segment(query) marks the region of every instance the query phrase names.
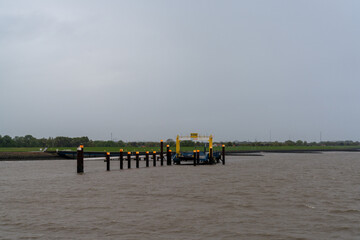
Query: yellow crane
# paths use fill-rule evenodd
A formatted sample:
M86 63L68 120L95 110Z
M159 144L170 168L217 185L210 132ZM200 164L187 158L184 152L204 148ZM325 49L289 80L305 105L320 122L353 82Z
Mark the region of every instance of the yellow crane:
M176 142L176 155L179 156L181 155L180 148L180 142L185 140L198 141L204 141L209 142L209 149L212 148L213 144L213 137L212 135L208 136L202 136L197 133L192 133L188 136L181 136L177 135Z

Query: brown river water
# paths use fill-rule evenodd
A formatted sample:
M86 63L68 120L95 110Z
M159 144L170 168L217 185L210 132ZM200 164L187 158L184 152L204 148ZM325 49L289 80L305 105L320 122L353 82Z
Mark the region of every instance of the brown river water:
M142 161L140 169L131 168L119 171L119 161L111 161L111 171L106 173L104 161L85 161L85 174L81 175L76 174L76 160L14 161L0 161L0 239L177 239L351 239L360 239L360 153L327 153L319 154L301 154L267 153L262 156L228 156L226 165L202 166L169 166L145 168Z

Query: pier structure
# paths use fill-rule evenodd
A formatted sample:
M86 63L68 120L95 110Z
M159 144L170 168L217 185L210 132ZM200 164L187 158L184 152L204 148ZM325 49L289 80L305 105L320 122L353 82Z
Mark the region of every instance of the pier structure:
M222 145L222 153L218 152L213 152L212 143L212 135L206 138L209 142L209 152L200 152L200 150L195 150L189 153L184 152L180 152L180 141L183 140L192 139L190 138L177 136L176 149L175 153L172 152L169 145L166 146L166 165L171 166L173 161L174 164L179 164L183 161L192 161L194 166L206 164L210 164L219 163L221 158L223 164L225 164L225 145ZM120 164L119 168L122 170L124 169L124 161L127 161L127 169L131 169L131 161L135 159L136 168L140 167L139 161L144 160L147 168L149 166L150 156L153 162L152 166L155 167L157 166L157 161L161 160L160 161L160 166L164 166L164 152L163 140L160 141L160 152L153 151L150 155L149 150L145 152L135 152L134 154L131 152L124 153L123 149L120 149L118 153L110 152L90 152L90 156L97 157L103 157L105 163L106 161L106 171L110 171L110 162L113 160L119 160ZM77 173L80 174L84 173L84 146L80 145L77 149L76 155L77 163ZM192 137L198 140L205 139L203 135L202 137ZM74 152L68 152L69 156L74 156ZM59 152L59 154L66 154L65 150L64 152ZM119 156L119 157L114 159L113 158Z

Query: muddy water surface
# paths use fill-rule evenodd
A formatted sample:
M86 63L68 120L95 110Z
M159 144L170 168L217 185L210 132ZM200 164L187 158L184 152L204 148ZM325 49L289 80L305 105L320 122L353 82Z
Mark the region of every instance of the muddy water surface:
M106 173L104 161L85 161L85 175L76 175L76 161L65 160L0 162L0 239L167 239L360 239L360 153L286 154L272 154L268 153L263 156L252 157L248 156L228 157L226 165L206 166L170 166L145 168L143 161L140 169L118 170L119 162L111 162L112 171Z

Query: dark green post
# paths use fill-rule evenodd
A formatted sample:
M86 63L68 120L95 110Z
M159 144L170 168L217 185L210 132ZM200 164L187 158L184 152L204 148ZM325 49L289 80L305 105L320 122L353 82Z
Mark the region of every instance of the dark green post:
M156 151L153 151L153 166L156 167Z
M222 145L222 162L224 166L225 164L225 145Z
M123 149L120 149L120 168L122 171L123 167Z
M169 150L168 157L169 164L171 167L172 163L171 158L172 154L172 150Z
M146 151L145 159L146 161L146 167L149 167L149 151Z
M80 145L77 149L77 173L83 173L84 171L84 158L83 149L83 145Z
M110 154L108 151L106 154L106 170L109 171L110 171Z
M169 145L165 146L167 147L167 165L171 165L171 156L170 152Z
M196 166L197 158L196 160L197 153L196 155L196 150L193 150L193 156L194 162L193 160L193 165Z
M197 164L198 166L200 163L200 159L199 161L200 155L200 150L197 150L196 158Z
M163 140L161 140L160 143L160 158L161 166L163 166L163 162L164 158L163 153Z
M213 156L213 150L212 146L209 150L209 160L210 164L213 164L214 163Z
M136 152L136 168L139 168L139 152Z
M131 167L131 152L128 152L127 158L128 164L128 169L132 168Z

